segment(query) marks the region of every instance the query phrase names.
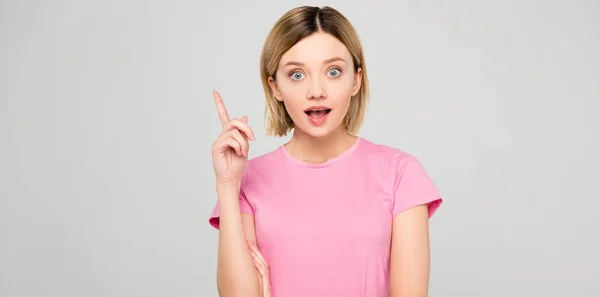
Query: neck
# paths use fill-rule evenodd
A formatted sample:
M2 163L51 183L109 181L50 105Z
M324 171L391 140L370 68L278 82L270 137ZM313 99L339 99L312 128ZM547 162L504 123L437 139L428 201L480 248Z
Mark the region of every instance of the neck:
M297 159L307 163L318 164L323 163L340 155L353 146L357 137L348 133L342 127L329 135L319 138L313 137L305 133L298 129L294 129L294 132L290 141L285 144L286 149L290 155Z

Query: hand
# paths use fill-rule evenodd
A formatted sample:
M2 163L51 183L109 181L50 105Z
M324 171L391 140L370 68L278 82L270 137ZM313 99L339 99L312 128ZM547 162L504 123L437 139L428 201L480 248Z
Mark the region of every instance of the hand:
M216 105L218 113L223 129L221 133L212 145L212 152L213 166L215 171L217 182L225 184L235 182L240 182L243 173L247 165L249 146L248 140L255 140L254 133L247 123L247 117L245 116L240 119L230 119L222 99L217 91L213 91L213 95Z
M248 243L251 253L254 265L259 273L260 278L263 297L271 297L271 291L269 269L268 264L267 264L255 243L248 241Z

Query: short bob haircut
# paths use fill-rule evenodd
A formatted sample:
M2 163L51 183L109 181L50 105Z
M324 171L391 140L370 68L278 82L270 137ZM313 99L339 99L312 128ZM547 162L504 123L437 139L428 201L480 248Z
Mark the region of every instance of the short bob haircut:
M362 70L362 77L360 89L356 95L352 97L349 109L343 121L346 131L352 134L356 134L362 126L369 94L368 80L362 45L353 25L338 11L328 6L320 7L302 6L293 9L285 13L275 24L266 39L260 58L260 74L266 98L265 114L267 135L284 136L296 126L287 112L283 103L275 98L269 84L269 77L275 78L276 71L283 55L300 40L316 32L324 32L332 35L345 45L353 59L355 74L359 66Z

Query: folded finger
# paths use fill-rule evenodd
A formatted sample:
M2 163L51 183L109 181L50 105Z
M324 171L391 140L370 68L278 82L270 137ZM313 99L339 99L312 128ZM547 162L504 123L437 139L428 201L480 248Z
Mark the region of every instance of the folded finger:
M253 131L249 125L243 121L242 121L238 119L231 119L225 128L225 130L230 130L234 128L236 128L243 132L248 138L249 139L254 141L255 140L255 136Z
M251 251L253 255L254 258L255 256L257 260L260 264L262 266L268 271L268 265L266 261L262 255L259 250L255 245L251 245Z
M243 136L242 135L240 131L236 129L235 129L230 132L232 138L234 138L240 145L242 154L247 157L248 149L249 144L248 143L247 139Z
M265 264L265 266L268 266L266 261L262 255L262 254L258 248L257 246L253 246L253 248L259 260Z
M241 146L234 138L230 137L227 138L223 140L230 148L234 149L235 153L239 156L242 156L242 153Z
M262 278L265 278L267 275L266 269L254 255L252 258L255 267L260 274Z

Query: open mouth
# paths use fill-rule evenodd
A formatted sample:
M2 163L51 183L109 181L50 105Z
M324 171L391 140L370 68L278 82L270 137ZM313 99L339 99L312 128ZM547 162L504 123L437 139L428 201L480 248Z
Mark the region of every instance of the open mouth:
M315 118L319 118L324 116L328 114L331 110L332 109L317 109L309 110L305 111L306 114L311 117Z

